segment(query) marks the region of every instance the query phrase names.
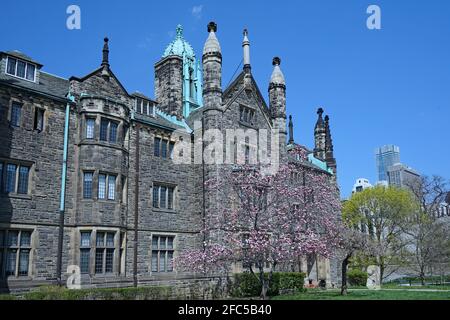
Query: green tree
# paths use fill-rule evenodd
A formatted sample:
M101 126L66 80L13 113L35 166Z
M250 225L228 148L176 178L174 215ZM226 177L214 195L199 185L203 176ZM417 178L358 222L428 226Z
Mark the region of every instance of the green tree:
M417 202L410 192L406 190L393 187L388 187L378 186L354 194L349 201L345 202L343 208L343 219L350 226L368 234L371 239L377 247L376 263L380 267L381 277L381 281L398 269L404 261L404 257L405 248L408 243L404 236L403 231L405 225L417 207ZM387 266L389 266L389 272L387 272Z

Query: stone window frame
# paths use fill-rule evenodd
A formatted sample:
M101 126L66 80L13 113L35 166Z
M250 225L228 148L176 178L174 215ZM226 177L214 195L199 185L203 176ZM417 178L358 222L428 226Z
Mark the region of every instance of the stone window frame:
M177 196L178 192L178 188L177 184L155 181L152 183L151 190L150 205L153 210L162 211L172 212L176 212L178 207L178 198ZM165 188L165 206L163 209L161 206L161 187ZM158 188L158 203L155 207L155 198L154 196L155 192L155 188ZM170 204L169 198L170 190L172 190L172 199L171 203L173 208L169 208L169 202Z
M178 235L174 233L165 233L155 232L150 235L150 254L149 271L151 275L164 275L177 273L175 266L173 263L177 255L177 245ZM161 263L160 265L161 252L164 252L164 271L160 270ZM154 271L154 251L156 251L157 256L156 269L158 271ZM161 247L160 242L161 238L166 238L165 247ZM169 264L168 265L169 257L169 253L171 253L172 265L171 269L168 268ZM173 238L172 244L172 248L168 248L169 238ZM157 248L154 247L154 238L158 238L157 244Z
M21 128L23 125L23 113L25 108L25 104L23 101L16 99L12 98L10 101L10 103L8 113L8 121L10 126L14 128ZM19 105L20 107L20 113L19 117L18 122L17 124L13 124L12 121L13 113L13 109L15 105Z
M125 275L126 261L126 246L127 240L126 231L119 228L97 227L80 227L75 230L75 236L77 253L76 260L76 264L80 269L81 274L91 277L103 277L107 276L114 277L120 275ZM97 249L108 249L105 243L105 247L98 248L97 243L97 233L105 233L105 241L106 241L106 233L114 233L114 247L110 247L110 249L114 249L113 256L113 268L112 272L106 272L106 250L104 251L102 273L96 272L96 259ZM81 272L81 250L89 250L88 272ZM90 233L90 242L89 246L82 246L81 239L81 233Z
M85 116L84 119L84 136L83 134L84 139L89 140L95 140L96 134L96 117L90 116ZM92 120L93 121L92 136L92 137L88 135L88 120Z
M169 160L173 160L174 158L174 151L176 143L176 141L175 141L169 137L162 135L155 135L153 139L153 156L159 158ZM156 147L156 141L159 140L159 148ZM165 156L163 156L163 144L165 147Z
M96 201L112 203L125 203L124 195L123 192L127 189L124 189L123 182L127 183L128 177L120 173L107 171L108 170L101 170L89 167L81 169L81 197L82 201ZM85 173L92 173L92 188L91 197L85 198L85 184L84 177ZM106 182L105 197L100 199L99 194L100 175L106 175ZM110 198L109 185L109 177L115 177L115 184L114 199ZM125 197L127 197L126 193Z
M257 110L254 108L243 104L239 104L239 122L244 124L247 125L253 126L256 124L257 116Z
M82 170L82 192L81 192L83 200L93 200L94 198L95 191L94 188L94 182L95 170L91 170L87 169L86 170ZM86 192L86 174L92 174L92 175L91 182L90 180L91 186L90 195L87 195Z
M20 225L0 225L0 279L16 279L31 278L33 273L33 266L34 252L36 248L36 229L32 227L24 227ZM8 251L11 250L16 250L15 266L14 275L7 275ZM28 251L28 257L27 270L26 274L20 274L20 266L21 252L23 251ZM8 234L11 232L18 232L18 236L16 245L8 245ZM22 243L22 233L26 232L30 234L29 243L28 245Z
M86 113L83 118L84 127L82 130L82 140L97 142L110 144L116 146L121 146L126 149L126 145L129 141L129 126L121 119L111 117L107 116L102 113ZM93 132L92 138L88 138L88 128L87 123L88 119L92 120L94 121ZM106 135L105 139L101 139L102 137L102 122L107 122ZM112 124L116 125L115 126L115 141L111 142L111 130Z
M115 242L116 232L106 231L97 230L96 234L95 243L95 252L94 271L96 275L103 274L112 274L114 270L114 256L116 252L116 244ZM112 245L109 241L112 234ZM99 259L101 263L101 266L98 265ZM110 256L112 250L112 259ZM110 264L107 262L110 261Z
M97 196L97 200L115 202L117 199L118 192L117 191L118 183L117 185L119 175L106 172L102 171L98 171L97 175L94 172L94 177L97 176L97 180L96 184L97 188L96 192ZM105 184L104 197L100 198L100 176L105 176ZM111 198L110 182L110 178L114 177L114 192L112 197Z
M33 186L33 181L32 177L34 176L35 168L35 163L28 161L12 159L4 158L0 158L1 169L0 170L0 195L10 197L30 198L32 194ZM16 166L15 174L14 187L14 191L10 192L6 192L7 172L7 166L10 164ZM28 168L28 173L26 193L20 192L19 188L20 180L20 168Z
M45 131L46 126L47 122L45 118L46 110L46 109L47 108L36 105L34 105L34 112L33 129L38 132L40 133L44 131ZM39 127L38 118L38 113L42 113L42 118L40 126Z

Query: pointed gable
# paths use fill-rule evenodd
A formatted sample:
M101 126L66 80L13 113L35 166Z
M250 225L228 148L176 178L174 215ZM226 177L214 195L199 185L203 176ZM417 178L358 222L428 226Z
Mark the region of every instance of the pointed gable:
M241 105L247 107L253 108L260 111L267 123L271 126L272 122L270 115L270 111L262 95L256 82L251 74L242 71L239 75L227 88L224 92L223 95L225 110L226 111L234 106Z
M75 77L70 77L71 86L72 90L76 93L88 95L95 95L104 97L123 102L127 102L129 100L130 96L127 91L115 75L110 69L108 70L109 76L105 77L103 73L105 68L100 67L89 74L81 78Z

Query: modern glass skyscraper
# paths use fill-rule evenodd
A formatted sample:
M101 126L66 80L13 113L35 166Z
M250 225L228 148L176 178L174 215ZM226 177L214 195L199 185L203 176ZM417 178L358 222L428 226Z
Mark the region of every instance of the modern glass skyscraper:
M376 149L376 163L378 174L378 181L388 181L388 168L396 164L400 163L400 147L393 145L387 145Z

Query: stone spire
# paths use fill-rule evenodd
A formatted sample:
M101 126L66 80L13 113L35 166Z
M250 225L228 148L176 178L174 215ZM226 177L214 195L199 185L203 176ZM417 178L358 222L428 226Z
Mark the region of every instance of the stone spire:
M208 54L220 54L221 56L221 48L218 40L216 36L217 28L217 24L214 22L210 22L208 25L207 29L209 34L207 41L205 43L203 51L203 55Z
M334 157L334 149L329 122L329 115L325 116L325 160L329 168L333 170L334 174L336 174L337 168L336 161Z
M271 78L270 83L276 85L284 85L285 87L285 79L280 67L281 61L279 57L274 57L273 59L273 63L272 63L274 67Z
M290 115L289 118L289 140L288 144L291 145L292 145L296 142L294 141L293 126L292 115Z
M246 29L244 29L243 33L244 37L242 47L243 45L243 57L244 69L246 72L250 71L251 67L250 58L250 43L248 37L248 30Z
M103 54L102 63L101 65L103 68L101 75L105 80L109 80L110 75L109 70L110 66L109 61L109 46L108 44L109 40L106 36L104 39Z
M106 36L104 39L103 54L103 58L101 66L105 66L109 67L109 48L108 44L109 40Z
M314 155L315 157L320 159L325 160L325 147L326 135L325 124L323 119L323 115L324 111L322 108L319 108L317 112L318 116L318 120L317 120L314 133L315 139L315 144Z
M211 21L208 25L208 29L209 35L205 43L203 53L203 106L210 108L220 108L222 104L222 88L221 84L222 76L222 56L219 42L216 36L217 28L217 24Z

